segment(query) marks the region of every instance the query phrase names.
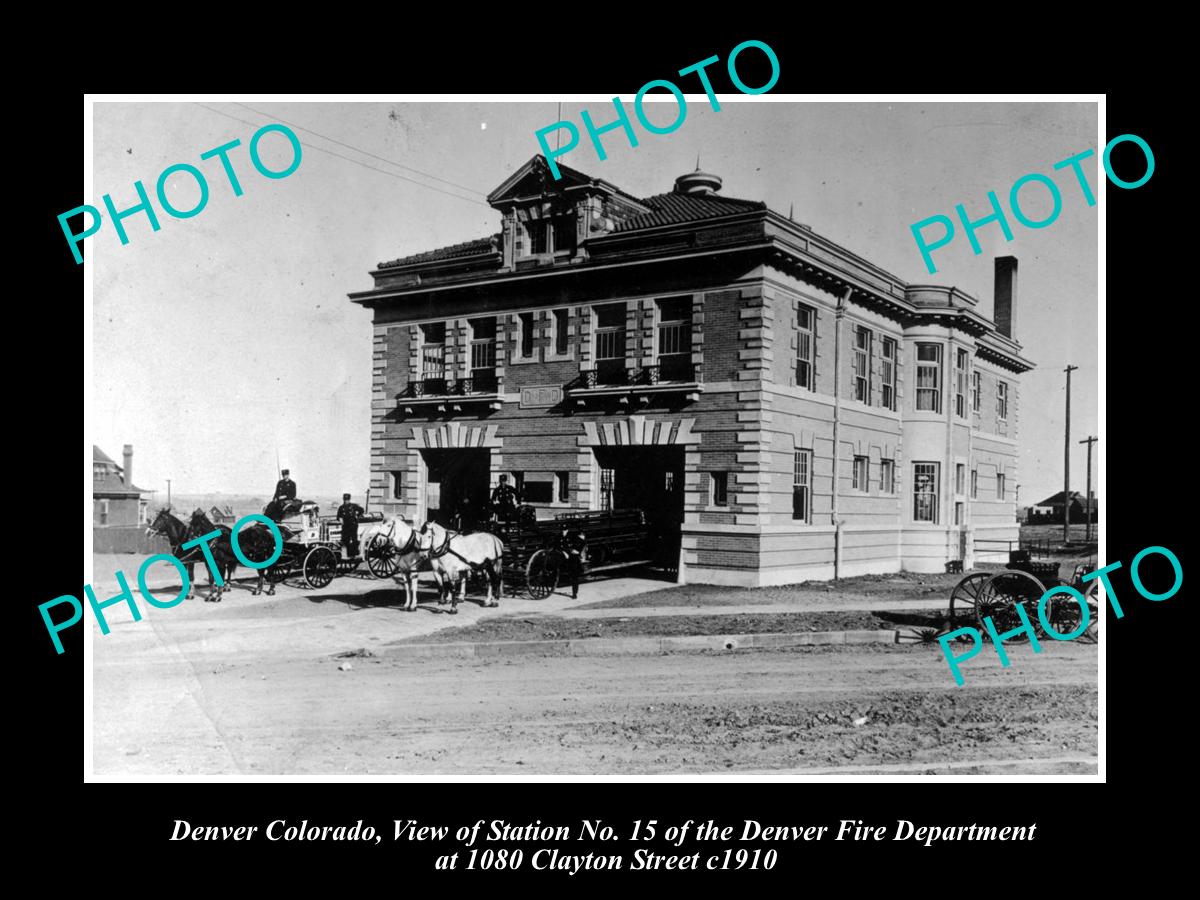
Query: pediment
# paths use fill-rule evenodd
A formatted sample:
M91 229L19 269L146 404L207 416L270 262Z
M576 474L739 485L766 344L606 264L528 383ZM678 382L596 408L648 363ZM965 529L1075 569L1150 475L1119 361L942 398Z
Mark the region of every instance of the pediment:
M558 166L562 176L559 180L554 179L544 158L540 155L536 155L516 171L488 196L488 202L493 206L531 197L560 194L571 188L576 188L593 184L594 180L581 173L562 165Z

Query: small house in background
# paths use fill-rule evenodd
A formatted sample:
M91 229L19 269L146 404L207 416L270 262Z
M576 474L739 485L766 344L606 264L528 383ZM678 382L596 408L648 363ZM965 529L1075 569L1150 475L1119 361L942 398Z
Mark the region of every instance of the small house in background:
M132 484L132 444L123 447L124 467L120 466L97 446L93 445L93 527L145 525L148 501L141 497L146 492Z
M1057 524L1063 522L1064 492L1060 491L1030 508L1028 523L1050 523ZM1094 494L1091 499L1091 507L1088 511L1088 498L1079 492L1071 491L1067 495L1069 506L1069 522L1074 523L1084 523L1089 520L1094 523L1098 521L1098 499Z
M209 517L213 524L220 525L231 525L236 521L236 517L230 505L226 505L222 507L214 505L210 508Z
M133 449L130 444L123 447L123 466L118 464L98 447L93 445L93 549L95 553L151 553L162 552L169 549L164 539L146 536L149 499L143 496L152 492L136 487L132 479Z

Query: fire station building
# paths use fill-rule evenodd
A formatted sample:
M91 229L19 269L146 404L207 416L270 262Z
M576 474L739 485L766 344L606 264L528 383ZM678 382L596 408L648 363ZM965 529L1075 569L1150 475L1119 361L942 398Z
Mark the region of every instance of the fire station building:
M375 287L349 296L374 313L370 507L416 520L445 519L456 509L481 507L503 473L542 518L573 510L642 508L652 526L663 564L683 581L752 586L898 570L940 571L949 560L975 561L976 541L1016 540L1019 376L1031 368L1015 338L1017 261L1009 256L995 260L995 321L980 313L977 299L956 288L910 284L760 202L723 197L720 177L699 171L680 176L668 193L642 198L562 165L556 182L539 155L508 178L487 199L501 216L501 231L492 236L383 263L370 273Z

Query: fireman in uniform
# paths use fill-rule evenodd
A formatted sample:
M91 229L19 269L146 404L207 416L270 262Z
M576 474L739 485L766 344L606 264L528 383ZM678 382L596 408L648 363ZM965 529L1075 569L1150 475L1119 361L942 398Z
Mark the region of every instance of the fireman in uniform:
M365 512L361 506L351 501L351 493L343 493L343 502L336 512L336 517L342 522L341 535L341 543L348 548L348 557L358 557L359 543L357 538L358 524L358 518Z
M492 506L500 520L507 521L512 521L516 513L517 505L521 499L516 489L508 484L508 478L507 474L500 474L499 479L499 484L493 491L490 498Z
M290 470L284 468L281 472L281 477L277 483L272 498L265 511L268 517L277 522L284 518L288 510L288 504L295 501L297 491L295 483L290 477Z
M577 599L580 578L583 571L583 565L586 553L586 541L582 533L578 531L570 531L564 524L558 542L558 548L564 555L566 567L566 574L571 586L573 599Z

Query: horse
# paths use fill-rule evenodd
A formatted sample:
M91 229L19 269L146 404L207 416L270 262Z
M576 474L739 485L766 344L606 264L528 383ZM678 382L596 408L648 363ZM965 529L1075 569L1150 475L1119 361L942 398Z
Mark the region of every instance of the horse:
M146 537L161 536L166 538L170 546L171 554L185 564L188 580L187 594L184 599L191 599L194 594L194 567L197 560L202 560L203 556L198 546L184 551L182 545L194 537L190 528L172 514L170 505L160 509L147 527ZM210 586L214 583L211 570L209 571Z
M196 538L216 530L220 534L209 543L213 558L226 583L223 587L217 588L206 597L206 601L220 602L221 594L232 586L232 576L240 562L233 550L231 539L231 529L227 526L214 526L199 507L192 515L189 529ZM275 539L267 525L256 523L238 532L238 545L245 557L255 562L261 562L270 558L275 551ZM251 591L251 595L260 595L263 591L265 568L256 568L257 584ZM274 595L274 583L269 582L268 595Z
M481 568L488 578L486 607L499 606L499 597L502 592L502 566L504 547L499 538L487 532L477 532L467 535L452 533L437 523L425 522L420 530L419 547L429 558L439 585L440 603L446 602L447 594L452 603L450 614L457 613L457 604L465 600L467 577ZM455 586L459 589L459 599L454 599Z
M361 546L365 554L373 541L380 535L392 545L392 553L398 569L392 574L397 584L402 586L405 594L404 611L415 611L417 603L418 568L424 556L418 546L419 542L418 532L402 518L395 516L372 528L361 536Z

